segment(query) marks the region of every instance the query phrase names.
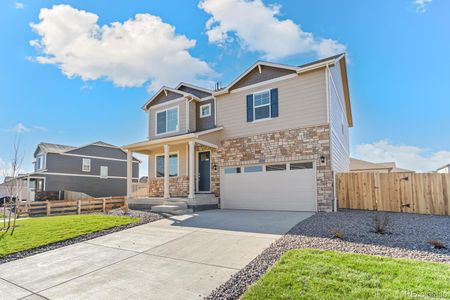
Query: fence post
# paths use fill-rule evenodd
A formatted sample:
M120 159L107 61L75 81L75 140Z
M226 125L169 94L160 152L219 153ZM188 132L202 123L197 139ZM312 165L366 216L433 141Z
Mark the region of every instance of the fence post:
M80 215L81 213L81 200L77 200L77 214Z
M124 199L124 213L128 213L128 196L125 196Z
M104 197L102 200L103 207L102 211L103 209L103 212L106 212L106 200Z
M51 204L47 199L46 204L46 215L49 216L51 215Z

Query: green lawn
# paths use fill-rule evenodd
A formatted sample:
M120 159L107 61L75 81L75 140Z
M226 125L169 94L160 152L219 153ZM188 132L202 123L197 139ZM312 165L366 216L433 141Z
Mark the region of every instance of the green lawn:
M72 215L70 216L60 216L36 218L25 219L16 223L16 228L12 237L8 232L0 241L0 257L8 254L41 246L51 243L102 230L139 221L137 218L99 215ZM0 225L3 226L3 221Z
M275 266L258 281L244 294L243 299L380 299L406 299L429 298L450 298L450 266L446 264L431 263L402 259L396 259L365 255L353 254L331 251L309 250L291 250L286 253Z

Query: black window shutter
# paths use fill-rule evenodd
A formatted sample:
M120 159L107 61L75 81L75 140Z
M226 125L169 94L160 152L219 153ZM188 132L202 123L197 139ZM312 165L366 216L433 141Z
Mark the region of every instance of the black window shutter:
M279 112L278 111L278 90L276 87L275 89L271 89L270 94L271 92L271 118L278 117Z
M247 122L252 122L254 120L253 111L253 95L251 94L246 96L247 108Z

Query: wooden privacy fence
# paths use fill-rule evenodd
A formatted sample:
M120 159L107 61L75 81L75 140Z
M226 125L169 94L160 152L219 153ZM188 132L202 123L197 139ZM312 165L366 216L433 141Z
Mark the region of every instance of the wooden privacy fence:
M339 208L386 211L442 215L450 215L450 174L428 173L374 173L341 173L337 174L337 195Z
M28 209L29 216L44 215L51 216L51 215L74 214L79 214L98 211L105 212L117 208L126 207L127 205L126 197L110 197L106 198L89 198L77 200L62 200L40 201L31 203Z

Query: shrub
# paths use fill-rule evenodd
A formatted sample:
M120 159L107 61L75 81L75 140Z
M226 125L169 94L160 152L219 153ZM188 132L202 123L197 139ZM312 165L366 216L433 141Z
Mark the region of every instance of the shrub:
M334 229L331 229L331 231L333 238L342 239L344 238L344 233L340 230L336 228L332 228Z
M373 229L373 233L374 232L378 234L385 234L389 233L389 228L391 227L392 223L389 217L388 216L384 216L384 218L378 217L380 216L376 216L372 218L373 222L372 225Z
M434 240L429 240L428 242L433 248L438 249L447 249L447 248L442 241L433 239Z

